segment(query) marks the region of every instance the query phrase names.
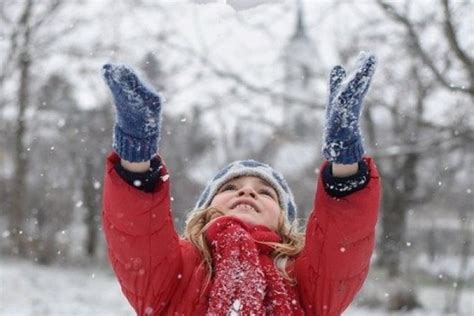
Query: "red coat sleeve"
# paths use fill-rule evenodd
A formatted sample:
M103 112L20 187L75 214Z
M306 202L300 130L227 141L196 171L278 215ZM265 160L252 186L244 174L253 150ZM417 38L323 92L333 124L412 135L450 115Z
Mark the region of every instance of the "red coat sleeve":
M368 166L370 179L367 185L362 189L342 198L335 198L330 196L325 192L321 177L319 177L313 210L308 223L304 249L295 261L295 270L300 296L307 312L311 315L321 316L326 315L340 315L348 306L365 281L367 275L374 246L375 230L380 202L380 180L378 172L372 159L367 157L364 159ZM321 172L327 163L326 161L321 168Z
M103 227L107 243L109 259L120 283L122 290L138 315L157 315L164 309L174 291L177 284L177 276L182 268L182 258L179 245L179 238L175 230L170 210L169 183L166 168L163 164L160 174L163 180L157 187L153 193L145 193L128 184L116 173L114 166L120 159L116 153L112 152L107 158L106 165L103 198Z

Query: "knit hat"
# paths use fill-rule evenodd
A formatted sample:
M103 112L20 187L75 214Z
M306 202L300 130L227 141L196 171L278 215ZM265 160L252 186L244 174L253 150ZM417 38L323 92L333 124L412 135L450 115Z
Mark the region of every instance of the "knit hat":
M280 207L285 213L289 221L291 222L296 218L297 210L292 193L287 183L281 174L268 165L254 160L240 160L229 164L218 172L208 183L202 194L201 194L193 211L208 207L221 186L232 179L243 176L255 176L265 181L275 189L278 195Z

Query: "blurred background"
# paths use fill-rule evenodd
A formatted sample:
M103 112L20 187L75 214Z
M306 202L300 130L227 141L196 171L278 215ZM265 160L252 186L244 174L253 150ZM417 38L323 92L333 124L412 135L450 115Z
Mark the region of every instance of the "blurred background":
M108 62L129 64L159 90L163 98L163 121L160 151L170 169L176 230L182 232L186 212L193 207L206 181L222 166L235 159L252 158L269 163L284 174L296 196L303 225L311 208L318 168L323 159L320 154L329 69L337 63L351 69L360 50L376 53L379 64L366 100L362 121L366 151L376 159L383 181L383 201L377 231L377 245L369 278L346 315L474 315L473 173L474 152L474 2L465 0L399 1L234 0L124 1L100 0L2 0L0 4L0 315L133 315L109 267L101 227L101 196L105 157L111 149L114 108L108 91L101 77L101 66Z

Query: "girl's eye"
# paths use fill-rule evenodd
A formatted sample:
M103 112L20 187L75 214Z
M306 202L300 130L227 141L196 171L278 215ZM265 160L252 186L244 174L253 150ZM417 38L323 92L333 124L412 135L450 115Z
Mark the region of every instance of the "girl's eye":
M260 192L261 194L269 196L269 197L274 198L274 197L271 191L266 189L262 189Z
M237 187L233 184L227 184L225 185L224 185L220 191L222 192L223 191L235 190L236 188Z

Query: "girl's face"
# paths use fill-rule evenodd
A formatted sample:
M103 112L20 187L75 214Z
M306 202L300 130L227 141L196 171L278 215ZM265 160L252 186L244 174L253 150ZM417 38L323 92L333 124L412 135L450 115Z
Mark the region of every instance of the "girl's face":
M279 217L281 214L277 191L265 181L257 177L251 176L243 176L231 180L224 184L218 191L211 202L210 206L221 210L226 215L231 215L238 218L247 223L255 225L263 225L275 231L278 229Z

